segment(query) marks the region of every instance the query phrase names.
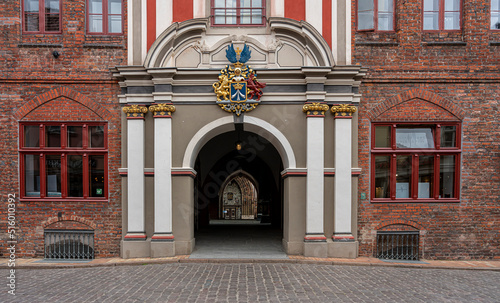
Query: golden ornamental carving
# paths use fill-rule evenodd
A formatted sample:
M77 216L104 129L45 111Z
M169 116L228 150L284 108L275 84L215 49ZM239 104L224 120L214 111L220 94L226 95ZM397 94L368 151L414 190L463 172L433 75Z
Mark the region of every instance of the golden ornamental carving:
M159 103L161 104L157 104L150 106L149 111L153 113L154 117L169 117L176 109L174 105L167 103Z
M329 108L327 104L317 102L315 103L308 103L303 106L302 111L308 115L309 116L324 116L325 111L328 111Z
M124 106L122 109L125 114L126 112L127 118L143 118L144 116L148 111L147 107L146 106L133 104L134 105Z
M234 66L227 65L221 71L218 77L218 82L213 83L213 88L217 98L216 104L220 106L224 111L233 113L239 116L243 113L253 110L258 105L263 94L262 88L266 87L266 83L258 82L256 72L251 69L251 67L244 64L251 58L251 52L249 47L245 44L243 49L235 48L231 43L226 51L226 57Z
M341 104L337 105L333 105L331 108L331 113L334 114L335 117L352 117L353 113L355 113L357 109L356 107L348 104Z

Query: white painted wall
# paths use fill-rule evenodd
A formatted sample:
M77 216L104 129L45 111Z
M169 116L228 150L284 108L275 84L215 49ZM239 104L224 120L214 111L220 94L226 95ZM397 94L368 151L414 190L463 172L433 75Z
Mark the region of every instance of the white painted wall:
M352 140L351 130L352 126L352 119L347 119L337 118L335 121L335 161L334 194L335 202L334 233L351 233L351 207L352 185L351 180L352 176L351 172L352 152L351 144Z
M154 233L172 233L172 179L171 175L172 159L172 123L171 118L154 118L154 166L155 170L154 183L154 199L155 203L154 224Z
M324 205L324 117L307 117L307 172L306 195L306 234L323 234L324 208L323 203Z
M144 151L145 147L144 138L144 119L127 119L127 148L128 178L127 176L128 184L127 190L128 198L128 231L137 232L145 232L144 217Z

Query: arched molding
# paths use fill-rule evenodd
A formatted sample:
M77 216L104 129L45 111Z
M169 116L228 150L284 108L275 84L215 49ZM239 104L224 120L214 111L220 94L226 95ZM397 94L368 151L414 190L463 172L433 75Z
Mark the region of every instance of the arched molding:
M26 116L32 111L43 104L60 97L65 97L70 99L86 107L90 110L96 114L101 118L105 120L111 120L112 114L108 110L89 98L83 94L66 87L59 87L46 92L37 96L33 99L27 102L22 106L14 113L14 117L18 120L20 120Z
M247 179L249 179L256 189L258 196L259 190L259 185L258 183L252 175L247 172L243 170L237 170L229 175L224 181L221 186L219 192L219 196L221 197L224 190L228 183L235 178L240 175L244 175Z
M465 116L465 111L456 104L451 101L444 98L435 93L425 90L418 88L414 88L397 95L391 98L387 99L368 112L368 116L370 120L374 120L378 117L392 108L400 104L408 101L414 99L420 99L431 103L446 110L459 119L463 120Z
M334 59L328 44L319 32L307 22L278 17L268 18L269 34L254 34L250 32L246 35L234 35L228 36L210 32L209 18L192 19L179 23L174 23L159 35L148 51L144 63L145 68L173 67L176 57L185 49L192 47L203 56L211 56L233 42L244 42L267 57L267 62L249 60L250 65L275 66L274 57L269 55L276 52L282 46L284 41L303 53L304 57L311 58L308 65L334 67ZM206 64L221 66L226 64L210 63L202 59L201 65L207 68Z
M245 115L244 117L245 129L247 131L255 133L266 139L276 148L282 159L284 168L296 168L296 159L292 148L289 142L283 134L273 125L261 119L253 117L249 117ZM210 140L216 136L226 132L234 131L234 120L233 116L227 116L211 122L201 128L191 139L185 151L183 161L183 168L189 169L193 169L197 155L203 146Z
M84 218L73 215L69 216L63 215L59 217L58 216L49 218L45 221L41 222L44 229L50 225L58 222L65 221L73 221L81 223L88 226L94 230L96 229L96 224Z
M405 220L398 219L396 220L386 221L379 224L375 229L375 230L379 230L389 226L396 225L406 225L414 228L420 231L423 231L424 229L422 225L416 222Z

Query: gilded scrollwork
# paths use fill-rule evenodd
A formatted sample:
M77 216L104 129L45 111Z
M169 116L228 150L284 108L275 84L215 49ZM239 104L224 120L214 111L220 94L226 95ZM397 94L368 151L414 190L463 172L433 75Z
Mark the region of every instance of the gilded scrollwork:
M148 111L147 107L143 105L140 105L134 104L132 105L128 105L123 107L122 109L125 114L126 114L127 118L143 118L144 116Z
M331 108L331 113L334 114L335 117L352 117L353 113L355 113L357 109L355 106L347 104L340 104L336 105L333 105Z
M172 113L176 110L175 106L169 103L161 103L157 104L150 106L149 111L153 113L154 117L158 117L171 116Z
M303 106L302 111L308 115L309 116L324 116L324 113L329 109L328 105L324 103L314 102L312 103L308 103Z

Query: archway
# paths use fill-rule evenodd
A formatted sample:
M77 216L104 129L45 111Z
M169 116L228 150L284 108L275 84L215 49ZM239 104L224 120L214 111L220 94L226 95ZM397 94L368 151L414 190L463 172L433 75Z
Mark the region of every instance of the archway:
M267 139L253 132L243 130L243 125L237 125L235 130L220 134L212 138L205 143L197 155L194 168L197 173L195 181L195 208L194 217L196 245L192 257L206 257L213 254L213 250L224 251L224 257L232 257L244 253L248 258L252 254L261 255L264 250L269 250L266 255L275 255L285 256L281 244L283 236L283 187L280 173L283 169L283 162L279 152ZM241 149L237 149L237 143L241 143ZM198 256L203 250L205 254Z

